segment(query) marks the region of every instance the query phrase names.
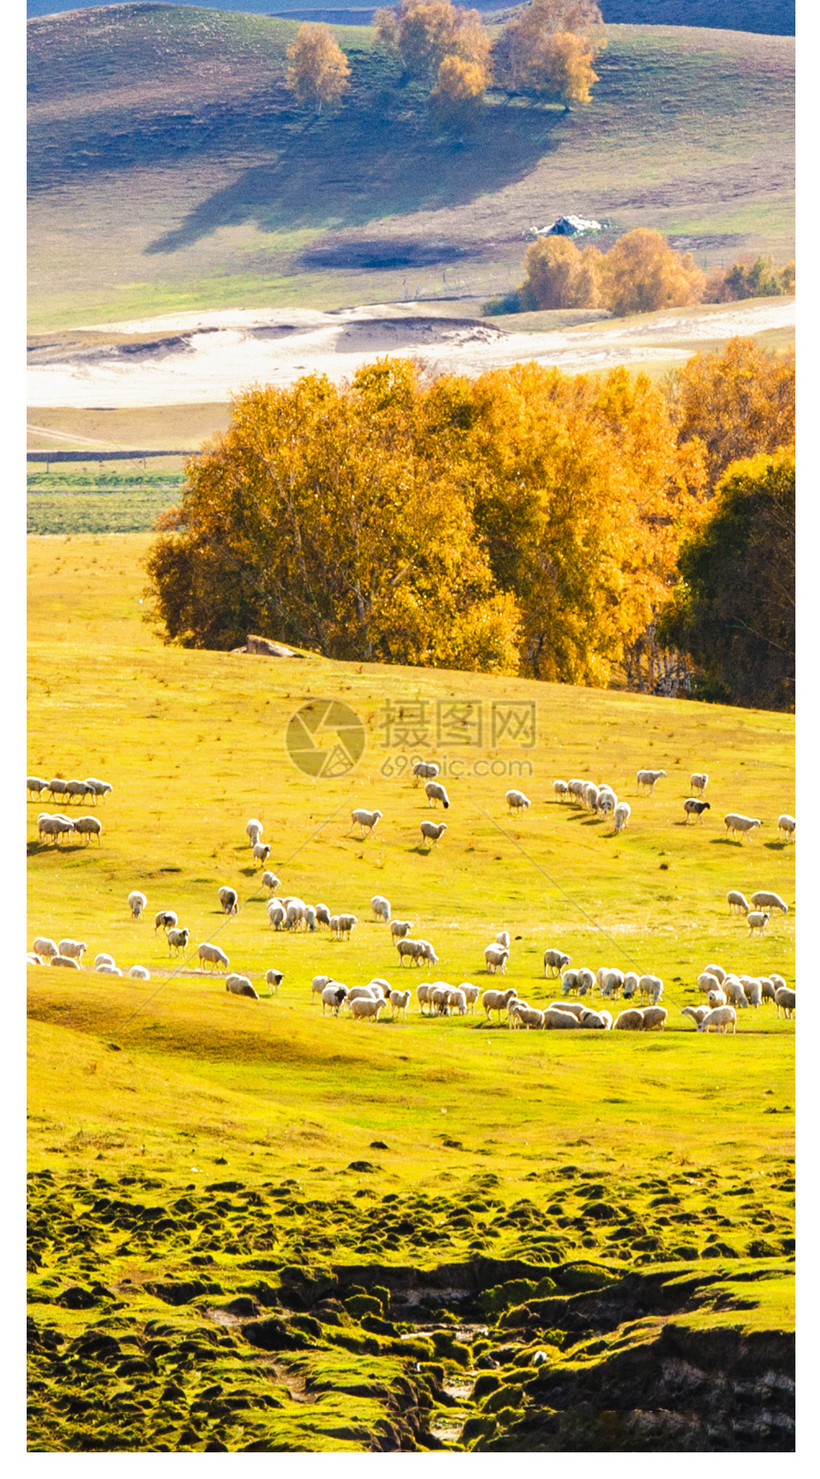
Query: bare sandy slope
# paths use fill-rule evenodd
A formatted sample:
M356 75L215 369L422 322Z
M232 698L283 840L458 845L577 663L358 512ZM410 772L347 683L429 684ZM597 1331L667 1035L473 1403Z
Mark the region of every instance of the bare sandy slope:
M336 382L350 376L362 364L384 354L410 356L429 370L472 375L529 359L570 372L600 370L619 364L636 366L652 361L683 361L706 343L795 326L795 300L781 298L669 311L619 320L606 320L545 332L510 332L485 321L435 316L422 305L374 306L325 312L310 310L229 310L185 314L92 327L98 338L94 344L62 350L35 348L30 355L27 398L31 407L61 406L78 408L182 405L220 402L252 383L287 385L309 372L323 373Z

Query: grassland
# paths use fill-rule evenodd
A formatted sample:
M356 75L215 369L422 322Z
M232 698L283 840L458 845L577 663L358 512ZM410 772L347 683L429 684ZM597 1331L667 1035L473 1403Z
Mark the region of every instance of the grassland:
M100 468L99 464L71 465L79 470L34 471L29 473L27 484L27 532L31 535L57 535L142 532L152 529L160 512L179 501L184 477L180 470L123 474Z
M792 806L793 722L783 715L453 673L332 663L311 655L284 663L163 647L142 616L144 534L30 539L30 773L105 775L115 790L100 806L102 845L42 847L29 807L30 934L70 935L152 970L150 982L31 968L29 1050L31 1444L36 1450L238 1450L788 1448L792 1312L794 1025L767 1008L743 1013L736 1038L700 1037L680 1014L706 961L793 977L793 913L775 916L760 941L724 905L727 887L770 887L794 904L794 847L778 842L773 819ZM443 978L484 984L482 946L503 925L514 935L507 981L534 1003L553 999L540 962L545 945L560 943L576 963L635 965L663 976L670 1023L658 1036L515 1033L472 1017L359 1024L322 1017L309 992L317 971L353 982L403 974L368 901L378 891L437 948ZM530 749L486 743L472 752L500 773L456 772L470 748L432 739L453 799L445 839L428 856L416 846L424 799L405 777L410 752L382 729L386 707L459 701L537 703L537 743ZM337 779L310 780L289 761L283 741L288 718L307 696L342 698L363 718L368 745L356 770ZM244 837L245 819L260 815L283 891L355 911L360 921L349 942L272 932ZM232 998L188 961L173 962L151 919L163 906L256 979L273 963L286 973L278 995L256 1002ZM559 774L606 776L634 808L625 835L553 799L550 781ZM776 1369L784 1379L763 1413L736 1396L741 1375ZM708 769L713 808L702 826L682 821L691 769ZM763 818L764 828L748 843L726 841L720 818L729 806ZM365 843L350 835L349 810L377 803L385 820ZM521 783L534 803L525 821L508 819L502 792ZM634 795L634 772L647 763L668 770L651 798ZM674 1384L683 1368L700 1371L711 1408ZM242 907L234 919L218 913L216 887L237 886ZM148 894L147 916L134 923L124 901L133 886Z
M567 117L557 108L520 106L493 95L476 136L456 146L433 133L422 100L412 87L397 90L365 27L337 30L353 66L350 101L335 119L307 121L294 111L284 85L284 54L297 22L205 10L149 7L128 12L81 11L31 22L30 30L30 323L36 332L204 306L306 305L328 308L352 303L445 298L476 305L520 282L524 229L573 209L613 222L613 232L650 225L693 250L703 265L732 261L740 251L793 256L793 40L683 28L611 26L593 105Z

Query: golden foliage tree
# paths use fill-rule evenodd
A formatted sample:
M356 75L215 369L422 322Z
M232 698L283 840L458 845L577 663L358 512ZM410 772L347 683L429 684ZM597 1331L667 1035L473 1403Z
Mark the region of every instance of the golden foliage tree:
M443 58L438 71L437 85L430 96L430 103L439 122L445 125L462 129L475 126L481 107L487 82L486 69L474 62L466 61L459 56L448 54Z
M601 254L592 244L581 250L570 240L564 237L542 237L528 247L524 260L525 278L519 292L520 309L553 309L597 306L600 299L598 272Z
M301 104L312 107L318 115L323 109L335 106L349 87L350 64L334 36L330 27L323 24L306 23L300 26L294 41L286 51L292 64L287 73L288 86Z
M397 8L377 11L372 20L382 45L400 59L403 69L408 76L430 81L440 78L440 66L446 57L456 57L482 71L484 78L482 89L487 86L490 39L477 10L466 10L452 4L447 0L402 0Z
M734 338L719 352L695 355L673 378L671 390L680 443L694 442L704 447L709 481L713 486L731 463L795 444L795 353L779 355L758 346L752 339Z
M600 283L602 299L611 312L617 316L654 311L672 306L681 306L701 301L706 279L689 254L682 255L670 248L662 235L654 230L639 228L627 233L602 257L600 267Z
M496 81L510 92L522 92L561 99L568 111L573 102L585 103L591 101L591 88L598 79L593 67L595 58L605 45L602 16L597 0L531 0L530 4L514 15L504 28L493 48L493 71Z

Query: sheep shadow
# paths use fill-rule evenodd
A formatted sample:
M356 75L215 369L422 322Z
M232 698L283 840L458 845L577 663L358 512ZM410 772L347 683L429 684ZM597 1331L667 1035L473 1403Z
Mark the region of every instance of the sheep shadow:
M790 845L787 839L779 839L766 842L762 845L768 850L780 852L784 850Z

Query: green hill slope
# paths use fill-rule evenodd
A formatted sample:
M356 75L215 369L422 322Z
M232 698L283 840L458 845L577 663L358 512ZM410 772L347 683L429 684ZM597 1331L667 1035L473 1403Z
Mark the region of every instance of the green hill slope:
M308 122L294 110L284 85L284 56L295 22L178 7L128 6L44 18L30 23L31 321L39 329L182 307L306 303L316 306L450 294L475 303L520 281L524 229L570 209L608 219L616 231L647 224L693 246L702 261L730 260L742 249L788 257L793 251L793 42L788 38L697 30L612 27L593 106L566 117L558 109L521 107L493 97L478 132L460 148L437 138L413 89L398 91L362 27L338 31L353 67L351 96L337 118Z

